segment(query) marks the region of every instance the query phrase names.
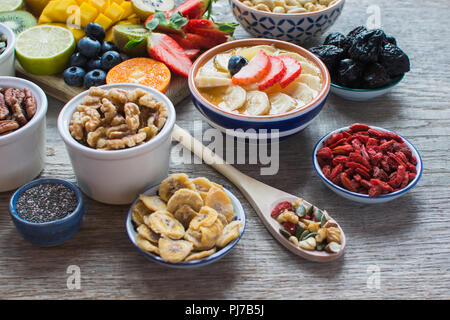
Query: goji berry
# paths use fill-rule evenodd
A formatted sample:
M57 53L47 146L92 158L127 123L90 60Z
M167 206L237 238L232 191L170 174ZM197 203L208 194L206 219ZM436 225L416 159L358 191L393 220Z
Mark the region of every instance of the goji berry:
M366 171L359 168L357 168L356 167L355 172L367 179L370 179L371 178L371 174L370 176L369 172Z
M331 150L332 149L340 145L344 144L347 140L346 138L343 138L339 140L334 143L335 144L330 145Z
M416 166L412 164L409 162L407 162L406 165L408 169L408 171L409 171L413 173L417 173L417 171Z
M391 187L396 188L397 188L401 185L403 178L398 172L394 172L390 177L388 183Z
M370 171L370 169L359 163L350 161L346 163L345 162L345 166L351 168L360 168L360 169L365 171L369 173Z
M338 164L335 168L334 167L331 173L330 178L330 179L334 179L337 175L341 173L343 169L343 165L342 164Z
M410 173L408 174L409 176L409 182L410 182L415 179L416 175L416 173Z
M391 141L388 141L384 143L383 143L379 146L381 150L382 151L386 152L387 151L393 151L393 146L394 140L389 140Z
M370 182L372 185L376 185L381 187L382 189L387 191L392 192L394 191L392 187L389 184L378 179L371 179Z
M395 154L391 153L392 152L387 152L388 156L396 162L399 164L397 165L401 165L405 167L406 167L406 165L402 160L402 159Z
M382 194L382 190L380 186L376 185L375 186L371 186L371 187L368 192L370 198L371 197L376 197Z
M368 125L359 123L356 123L354 124L349 127L353 132L363 131L367 131L371 128Z
M332 150L333 154L338 155L346 155L353 151L353 147L350 145L341 145L336 147Z
M339 156L334 157L331 164L336 165L340 163L344 163L350 160L350 158L346 156L341 155L337 155Z
M417 160L415 156L411 154L410 158L410 162L414 165L417 165Z
M369 148L376 146L380 145L379 144L378 140L373 138L368 138L367 142L366 143L366 147Z
M371 168L371 166L369 162L365 159L364 159L362 155L358 153L351 153L350 152L349 157L351 161L359 163L363 165L369 169Z
M331 137L327 139L325 143L326 146L329 146L340 140L345 137L344 136L343 133L334 133L330 136Z
M340 177L342 185L348 190L354 192L356 192L356 189L352 184L348 176L344 171L343 173L341 173Z
M372 188L372 184L367 180L363 179L362 178L360 182L361 186L362 186L367 189L368 189Z
M331 166L329 165L327 165L322 168L322 172L327 179L330 179L331 171Z
M276 205L274 209L272 210L271 215L272 218L277 218L282 212L287 211L285 210L292 211L293 209L292 205L289 201L285 201Z
M363 179L362 178L360 174L355 174L353 177L354 180L358 182L359 182Z
M330 148L329 147L325 147L320 149L317 151L317 156L323 159L332 159L333 155L333 154Z

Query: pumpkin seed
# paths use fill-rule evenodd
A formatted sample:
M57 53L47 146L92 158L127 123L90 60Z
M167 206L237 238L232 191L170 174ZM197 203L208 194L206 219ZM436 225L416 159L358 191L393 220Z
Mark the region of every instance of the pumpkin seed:
M287 230L286 230L282 228L280 228L279 231L285 238L289 239L289 237L291 237L290 231L289 233Z
M304 240L306 236L310 233L308 230L305 230L301 235L300 239L298 240Z
M321 223L321 227L323 227L326 223L328 221L326 216L327 215L323 214L320 221Z
M296 227L295 235L300 241L302 233L306 230L304 229L298 224Z
M314 216L316 221L321 221L323 214L323 212L318 208L314 206L313 211L313 216Z
M306 209L303 205L299 205L296 210L296 214L301 218L306 215Z
M313 210L313 206L308 206L310 207L305 207L306 211L305 214L309 216L310 216L311 211Z
M321 251L323 251L325 248L327 244L322 242L317 242L316 245L316 250Z
M312 232L308 234L301 240L305 240L311 237L315 237L317 234L317 232Z

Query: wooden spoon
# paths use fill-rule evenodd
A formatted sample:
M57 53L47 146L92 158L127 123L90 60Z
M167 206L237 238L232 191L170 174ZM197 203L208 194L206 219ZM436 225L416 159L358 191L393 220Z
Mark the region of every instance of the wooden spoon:
M292 243L282 235L279 231L281 225L269 215L277 204L283 201L293 201L299 197L274 188L263 183L242 173L227 163L199 141L192 137L189 132L176 125L171 136L192 152L214 168L231 181L244 195L256 211L259 217L273 237L281 243L285 247L293 253L306 259L318 262L328 262L336 259L343 255L346 244L346 238L344 232L338 224L341 235L341 247L339 252L335 253L330 253L323 251L311 251L300 248ZM302 202L307 206L312 206L307 201Z

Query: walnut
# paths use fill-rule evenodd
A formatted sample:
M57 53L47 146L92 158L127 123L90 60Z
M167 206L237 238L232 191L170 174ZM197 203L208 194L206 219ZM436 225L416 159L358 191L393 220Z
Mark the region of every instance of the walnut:
M117 116L117 109L115 105L108 99L106 98L104 98L100 101L102 101L102 105L100 108L101 112L103 112L104 116L104 121L108 122L109 123L111 122L113 118Z
M77 140L83 140L84 136L84 126L81 112L76 111L73 115L69 125L69 130L72 136L73 137Z
M128 127L132 130L137 130L139 127L139 116L140 112L139 107L134 103L130 102L125 104L124 108L124 112L126 117L126 121L128 125Z
M122 149L126 147L133 147L137 145L139 143L144 141L146 137L146 133L139 133L129 136L127 136L121 139L111 139L106 141L106 147L110 149L116 150L117 149Z

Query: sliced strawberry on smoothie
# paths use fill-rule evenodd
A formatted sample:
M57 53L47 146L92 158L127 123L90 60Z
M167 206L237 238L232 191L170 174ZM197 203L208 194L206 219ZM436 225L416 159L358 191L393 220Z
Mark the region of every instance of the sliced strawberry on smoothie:
M239 70L232 78L232 83L236 85L240 85L244 86L259 82L261 80L268 74L271 68L271 62L268 55L261 49L250 61L250 62Z
M181 4L170 11L171 13L175 12L179 12L185 17L191 19L197 19L201 18L205 14L209 17L212 4L213 0L187 0Z
M235 28L239 25L236 23L216 23L210 20L204 19L190 19L183 28L186 33L192 33L208 37L212 40L217 42L218 44L226 42L234 34Z
M258 87L261 91L265 90L277 83L285 76L287 69L283 62L279 57L273 56L269 56L270 62L271 62L271 66L270 70L264 78L259 82Z
M280 58L284 64L286 68L286 72L284 76L279 80L279 83L282 88L286 87L300 75L302 70L301 63L295 59L291 57L285 56L278 56L279 60Z
M191 33L186 33L184 37L180 35L173 34L171 36L179 45L185 49L209 49L219 44L215 41L214 40L207 37Z
M165 34L157 33L152 33L148 36L147 49L149 56L153 58L166 64L168 68L177 74L187 77L192 64L191 60L189 58L186 54L183 48L174 40L169 36Z

